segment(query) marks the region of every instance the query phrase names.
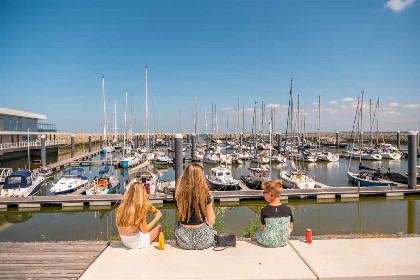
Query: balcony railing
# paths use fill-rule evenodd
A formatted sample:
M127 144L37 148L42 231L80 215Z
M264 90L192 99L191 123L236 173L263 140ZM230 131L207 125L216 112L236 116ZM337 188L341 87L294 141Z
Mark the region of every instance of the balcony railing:
M0 144L0 151L6 150L9 149L21 148L28 147L36 147L41 146L41 141L24 141L26 142L7 143ZM65 140L53 140L49 141L44 141L46 142L46 146L59 145L63 145L65 144Z

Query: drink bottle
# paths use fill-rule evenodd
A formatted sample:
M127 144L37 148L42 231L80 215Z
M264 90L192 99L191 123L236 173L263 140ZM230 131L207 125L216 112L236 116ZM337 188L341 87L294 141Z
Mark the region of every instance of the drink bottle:
M163 230L161 230L159 236L159 250L164 250L165 246L165 239L164 235Z

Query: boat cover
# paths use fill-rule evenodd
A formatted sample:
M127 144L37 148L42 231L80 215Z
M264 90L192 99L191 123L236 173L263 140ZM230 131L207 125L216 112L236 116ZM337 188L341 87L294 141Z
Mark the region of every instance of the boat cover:
M6 178L4 184L3 189L15 189L21 187L21 188L25 188L31 185L32 183L30 178L29 183L27 179L27 178L31 176L31 171L29 170L19 170L14 172Z
M359 165L359 170L363 170L374 171L378 171L379 169L379 168L377 169L371 168L362 164L361 162Z
M101 175L109 172L109 167L107 162L104 168L105 169L100 170L99 173Z

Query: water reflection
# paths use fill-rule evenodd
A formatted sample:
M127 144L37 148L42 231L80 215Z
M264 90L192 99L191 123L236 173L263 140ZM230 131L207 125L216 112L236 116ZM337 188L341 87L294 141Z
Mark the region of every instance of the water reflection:
M384 197L378 197L362 198L358 201L342 203L319 203L314 199L301 200L297 199L291 200L286 204L292 208L295 220L294 235L304 235L307 228L311 228L315 234L384 233L419 233L419 221L420 213L416 206L420 196L409 196L404 199L396 200L388 200ZM109 209L88 208L69 210L58 207L49 207L29 212L21 212L16 209L0 212L0 241L27 241L90 240L107 240L119 235L115 225L115 214L114 207ZM241 237L244 228L250 225L256 227L259 222L261 208L268 204L264 201L242 201L236 206L227 206L215 203L217 222L215 227L221 232L230 231ZM158 207L163 212L163 217L160 223L164 226L168 239L172 234L174 224L179 218L175 211L173 204L166 203Z

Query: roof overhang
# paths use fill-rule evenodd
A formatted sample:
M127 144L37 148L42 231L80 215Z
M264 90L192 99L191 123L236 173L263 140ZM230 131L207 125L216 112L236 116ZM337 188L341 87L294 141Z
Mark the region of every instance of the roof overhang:
M5 108L0 108L0 115L3 115L17 117L32 119L42 120L46 120L47 116L42 114L33 113L29 112L16 110Z

